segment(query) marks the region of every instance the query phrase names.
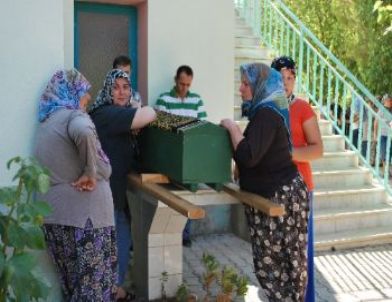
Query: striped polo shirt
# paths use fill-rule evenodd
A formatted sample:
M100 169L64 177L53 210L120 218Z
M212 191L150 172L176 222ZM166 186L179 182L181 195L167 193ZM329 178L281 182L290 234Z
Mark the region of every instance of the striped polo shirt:
M207 116L204 106L203 102L198 94L193 93L188 91L187 96L183 99L179 98L176 93L175 86L171 91L161 94L157 100L155 108L158 110L166 112L173 114L192 117L200 119L205 119Z

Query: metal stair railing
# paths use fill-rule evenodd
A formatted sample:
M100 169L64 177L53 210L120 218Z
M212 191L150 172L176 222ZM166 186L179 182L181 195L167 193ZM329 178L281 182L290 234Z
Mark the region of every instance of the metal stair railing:
M375 97L345 66L299 19L281 0L233 0L238 13L253 30L254 34L259 37L263 44L273 50L277 56L284 55L291 56L297 63L297 92L306 95L313 104L318 107L322 115L331 122L335 133L344 136L347 148L355 151L363 165L370 169L376 179L382 183L389 194L392 194L392 189L389 183L389 174L390 160L386 160L384 165L380 166L382 159L381 139L386 140L386 159L390 159L392 154L391 145L392 132L390 123L392 115Z

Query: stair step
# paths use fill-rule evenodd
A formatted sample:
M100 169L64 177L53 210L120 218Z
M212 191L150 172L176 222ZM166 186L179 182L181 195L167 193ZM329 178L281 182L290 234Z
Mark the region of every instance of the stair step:
M235 81L239 81L241 80L241 76L239 70L240 69L235 69L234 72L234 79Z
M259 45L235 45L235 51L239 50L243 50L247 49L252 50L264 50L269 53L271 53L271 51L267 48L263 47Z
M271 65L272 60L270 59L265 58L265 59L246 58L235 58L235 66L239 66L238 67L243 64L254 63L263 63L269 66Z
M271 59L270 52L265 48L237 48L235 51L235 57L237 60L242 59L248 59L257 60L261 59L262 60L269 60Z
M361 169L357 168L359 169L355 169L332 171L327 171L313 172L313 180L315 185L315 189L323 189L333 187L337 189L352 188L359 188L365 185L370 185L372 182L372 175L370 171L366 169Z
M248 26L239 26L241 27L236 27L235 30L235 36L246 36L253 35L253 33L252 29Z
M238 17L238 15L235 19L235 27L240 27L247 26L247 24L243 18L242 17Z
M312 108L316 115L317 115L318 119L320 119L321 115L320 110L318 106L311 105Z
M237 119L235 120L236 122L239 126L242 131L243 132L246 127L248 123L248 120L245 118L240 118L242 119Z
M376 245L383 244L392 243L392 228L389 226L384 226L382 227L366 228L358 230L351 230L349 231L331 234L325 234L321 235L315 234L315 250L320 251L330 250L331 248L338 249L342 249L362 247L372 245Z
M261 44L261 43L260 39L254 36L250 35L236 35L235 38L235 43L236 47L241 46L260 46Z
M377 186L367 185L369 186L362 186L361 188L351 189L344 188L346 189L337 190L334 188L316 189L314 192L314 200L313 204L314 212L316 213L323 210L337 209L338 208L342 210L359 209L363 209L368 208L374 205L374 204L383 203L386 201L387 195L383 187Z
M236 90L236 92L234 96L234 108L242 107L241 106L243 101L242 102L242 98L239 92L238 93L239 89L238 87ZM233 109L235 110L237 109Z
M239 95L239 89L241 82L240 78L236 79L235 78L234 85L235 91L234 89L235 94Z
M322 136L327 135L332 135L332 126L330 122L326 120L322 119L320 119L318 123L319 123L319 125L320 131Z
M239 106L235 106L234 109L234 120L236 121L241 120L243 119L242 114L241 107Z
M342 152L324 152L323 157L319 159L315 160L311 162L312 170L315 171L322 171L343 170L358 167L358 158L355 152L346 150Z
M323 145L324 149L324 152L331 152L344 151L345 149L345 142L343 136L337 135L324 135L326 136L322 136Z
M238 10L235 10L235 19L236 23L238 21L245 21L245 20L240 14Z
M364 209L357 209L349 211L343 211L340 209L332 209L320 211L319 213L315 213L314 218L314 231L316 235L337 233L352 230L357 230L375 227L389 226L392 232L392 206L388 204L382 204L380 203Z

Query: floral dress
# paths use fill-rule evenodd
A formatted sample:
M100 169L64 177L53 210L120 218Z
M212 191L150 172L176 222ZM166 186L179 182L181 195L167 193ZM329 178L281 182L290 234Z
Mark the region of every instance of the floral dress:
M247 219L250 232L255 270L256 275L270 301L302 301L304 296L307 283L307 227L309 207L306 187L301 177L299 176L293 179L291 183L282 187L276 191L275 196L270 200L285 207L286 214L279 217L271 217L249 206L245 206L245 212Z

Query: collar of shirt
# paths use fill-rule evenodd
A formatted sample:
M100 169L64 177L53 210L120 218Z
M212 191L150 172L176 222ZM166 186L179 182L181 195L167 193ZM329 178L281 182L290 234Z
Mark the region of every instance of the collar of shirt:
M175 85L171 90L170 92L170 96L174 98L181 98L179 97L178 97ZM190 91L188 91L186 97L184 99L189 97L190 95Z

